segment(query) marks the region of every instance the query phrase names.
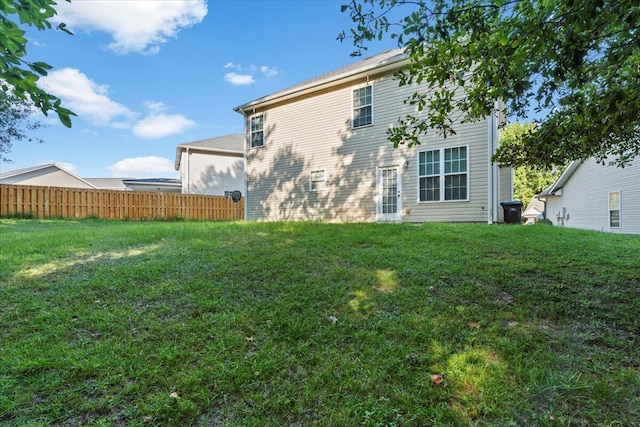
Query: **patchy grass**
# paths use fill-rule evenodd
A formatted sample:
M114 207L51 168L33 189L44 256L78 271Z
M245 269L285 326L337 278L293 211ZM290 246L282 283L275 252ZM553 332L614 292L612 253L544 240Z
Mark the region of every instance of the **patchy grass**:
M445 425L639 425L640 417L640 238L540 226L436 225L257 223L54 221L0 220L0 424L8 426L360 425L364 426ZM445 375L437 386L431 375Z

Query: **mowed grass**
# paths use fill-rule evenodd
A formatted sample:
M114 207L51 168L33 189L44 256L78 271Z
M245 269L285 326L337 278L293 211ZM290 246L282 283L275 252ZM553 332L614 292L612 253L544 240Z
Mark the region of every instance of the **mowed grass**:
M0 424L4 426L426 426L494 425L534 426L579 425L640 426L640 238L543 226L437 224L374 224L145 222L0 220ZM431 376L444 374L437 386Z

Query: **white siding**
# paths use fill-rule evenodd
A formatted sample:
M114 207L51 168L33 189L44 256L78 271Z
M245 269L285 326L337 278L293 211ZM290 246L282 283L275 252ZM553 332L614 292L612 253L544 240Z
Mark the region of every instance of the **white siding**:
M180 177L182 184L182 192L185 194L195 194L224 195L225 191L243 190L244 186L244 161L241 154L235 155L224 155L214 154L210 152L193 150L183 150L181 155L180 166Z
M564 185L561 191L561 195L548 197L546 207L546 216L555 224L560 226L562 222L568 227L596 230L608 232L640 234L640 165L636 164L622 168L606 166L596 163L593 159L589 159L578 167ZM608 198L609 192L620 191L620 228L609 228L609 213ZM558 213L561 217L565 211L569 216L569 220L557 220Z
M403 147L396 149L387 140L386 130L412 109L402 101L417 89L413 86L399 87L390 74L380 77L370 77L369 82L373 84L373 126L351 129L352 89L368 84L365 79L293 101L277 104L255 114L264 112L265 147L255 148L247 147L247 219L252 220L289 220L376 221L376 168L380 166L399 166L402 170L402 204L403 222L439 221L483 222L487 220L487 178L488 126L487 121L456 126L457 134L446 138L431 135L423 141L421 146L410 149ZM417 152L421 150L464 145L469 147L469 200L462 202L418 203L418 185ZM309 172L316 169L326 169L327 190L309 192Z

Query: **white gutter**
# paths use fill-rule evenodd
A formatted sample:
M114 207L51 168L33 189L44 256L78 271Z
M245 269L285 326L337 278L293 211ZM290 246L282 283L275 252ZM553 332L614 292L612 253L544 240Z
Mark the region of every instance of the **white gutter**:
M399 59L395 59L382 64L378 63L374 63L362 69L348 71L343 73L323 80L313 81L305 85L297 86L276 93L250 102L234 108L233 110L244 115L244 111L266 106L298 97L310 93L322 90L339 84L343 84L358 80L364 77L387 73L394 70L402 68L410 63L410 59L404 56Z

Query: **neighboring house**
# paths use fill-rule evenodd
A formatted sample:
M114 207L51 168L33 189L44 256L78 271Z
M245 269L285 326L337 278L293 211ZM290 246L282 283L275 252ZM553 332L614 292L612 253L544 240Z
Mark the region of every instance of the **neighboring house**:
M171 193L181 193L181 188L182 188L180 180L167 178L150 178L148 179L124 179L122 180L126 190L137 191Z
M545 203L536 196L533 196L531 200L522 214L523 222L528 225L536 223L539 219L544 218Z
M554 184L536 197L546 201L545 216L555 224L561 226L610 232L640 234L640 165L634 164L621 168L600 164L593 159L572 162Z
M406 67L409 61L403 51L396 50L380 54L234 108L245 117L246 149L246 180L245 217L249 220L315 220L343 222L347 221L470 222L498 222L503 216L499 201L512 200L512 169L492 164L490 159L498 144L498 115L494 114L481 122L455 125L456 134L445 139L433 133L422 139L422 145L409 149L403 146L395 150L387 138L386 132L401 116L415 112L415 107L405 104L404 100L417 90L426 90L426 86L400 86L393 73Z
M124 184L123 180L131 178L84 178L84 180L95 186L95 187L99 189L110 190L125 190L126 188L125 184Z
M94 189L99 188L89 181L79 177L57 164L53 163L11 171L6 173L0 173L0 183L7 184L62 187Z
M178 145L176 150L175 169L179 171L182 184L182 193L189 194L225 195L236 190L242 191L244 187L244 136L240 134L231 134L229 135Z

